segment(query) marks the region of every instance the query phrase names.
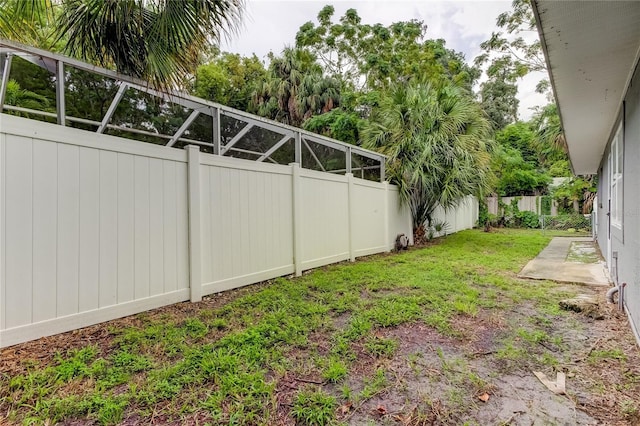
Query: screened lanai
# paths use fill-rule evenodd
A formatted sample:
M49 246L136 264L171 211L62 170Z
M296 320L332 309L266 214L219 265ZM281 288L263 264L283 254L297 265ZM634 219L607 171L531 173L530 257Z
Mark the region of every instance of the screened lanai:
M189 145L199 145L201 151L216 155L277 164L299 163L303 168L338 174L352 173L356 177L376 181L385 181L385 157L377 153L183 93L175 91L160 91L139 80L71 58L17 43L0 39L0 68L2 72L2 84L0 88L0 112L144 142L179 148Z

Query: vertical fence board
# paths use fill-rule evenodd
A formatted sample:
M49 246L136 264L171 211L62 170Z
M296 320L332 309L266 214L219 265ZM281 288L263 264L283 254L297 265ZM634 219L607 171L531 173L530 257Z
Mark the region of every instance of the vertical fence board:
M58 212L58 162L51 159L57 159L58 148L57 144L40 140L33 140L33 308L33 322L48 320L56 317L56 303L58 295L57 282L57 265L58 247L57 234Z
M150 297L164 293L164 200L163 187L164 183L163 172L163 160L154 158L150 160L150 215L149 219L150 233L149 248L150 246Z
M151 213L150 206L150 167L149 158L136 156L134 160L134 261L134 299L138 299L150 296L150 217Z
M232 265L231 276L242 276L242 263L245 256L241 252L242 243L241 239L242 233L241 229L242 223L241 214L243 194L239 193L238 187L241 174L237 169L231 169L229 175L229 186L225 188L232 203L228 205L230 209L222 209L221 206L216 206L216 211L220 219L225 219L220 221L221 224L229 224L230 237L226 240L230 243L230 253L232 257L231 261Z
M100 154L98 150L87 148L81 148L79 160L80 222L79 231L80 235L79 246L79 311L82 312L99 308L99 282L100 256L99 252L100 240Z
M175 201L176 205L177 245L177 278L176 285L178 289L189 289L189 237L188 198L187 165L183 163L176 163L176 178L177 192Z
M117 153L106 151L100 151L100 158L100 272L99 304L101 308L117 304L118 257L117 231L118 225L118 215L117 172L118 168Z
M127 154L118 154L118 170L117 174L118 198L117 204L118 226L117 242L118 246L118 279L117 302L122 303L134 300L134 249L134 225L135 221L134 210L134 192L135 188L134 177L134 157Z
M57 298L57 316L63 316L70 315L78 312L79 277L79 184L79 147L60 144L58 148L58 215L57 282L58 291Z
M211 196L212 198L211 186L212 174L214 169L206 166L200 165L200 177L201 181L200 188L201 193L200 197L201 214L200 218L201 222L201 234L202 248L201 252L202 260L201 264L202 274L201 278L203 282L209 282L213 281L213 261L214 257L213 252L214 245L212 239L212 219Z
M6 171L6 211L5 215L6 225L5 231L6 253L5 275L7 286L5 294L6 328L29 324L32 320L32 303L33 299L32 284L32 229L32 139L7 135L5 142L5 148L6 156L11 159L5 163Z
M164 191L163 195L164 239L164 254L163 258L164 266L164 292L169 292L177 289L177 210L176 203L177 193L176 170L176 163L164 160L163 165L163 187Z
M0 331L6 329L6 313L7 309L6 304L6 290L7 286L6 275L6 135L0 132Z

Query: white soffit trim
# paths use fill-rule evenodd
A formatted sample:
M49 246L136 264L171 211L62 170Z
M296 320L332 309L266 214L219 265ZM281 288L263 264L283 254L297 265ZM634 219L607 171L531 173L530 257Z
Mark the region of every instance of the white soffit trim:
M640 1L572 1L534 0L534 10L556 98L558 103L575 174L596 174L604 150L615 125L624 96L637 62L640 44Z

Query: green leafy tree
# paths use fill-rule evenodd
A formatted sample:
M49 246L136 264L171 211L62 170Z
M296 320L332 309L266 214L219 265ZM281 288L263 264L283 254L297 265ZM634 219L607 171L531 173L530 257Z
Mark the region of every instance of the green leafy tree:
M581 211L586 214L591 212L596 194L596 176L572 176L569 166L568 150L556 103L551 103L539 109L531 121L536 129L537 137L535 141L541 165L548 168L550 176L565 177L571 177L565 182L559 187L554 189L553 194L561 209Z
M503 73L498 72L489 76L488 80L482 83L480 93L482 107L488 116L494 130L499 130L504 128L508 125L517 121L518 115L519 100L517 98L518 89L514 81Z
M363 121L356 113L347 111L341 108L339 108L323 114L311 117L305 121L303 127L307 130L345 142L356 145L359 145L360 131Z
M450 85L439 85L411 81L407 84L394 85L388 95L383 97L361 132L365 147L376 150L388 156L387 171L391 181L399 185L401 197L410 207L416 241L420 241L425 236L425 228L430 226L435 208L439 205L446 209L455 207L464 196L472 194L481 195L489 191L491 178L490 161L490 125L478 104L461 88Z
M553 197L558 203L560 211L569 212L580 212L586 214L591 213L597 189L595 176L585 177L578 177L574 176L569 179L553 190Z
M527 40L526 34L537 34L536 24L530 0L513 0L511 10L503 13L498 16L496 23L500 30L492 33L491 37L480 45L485 52L475 59L476 66L480 66L489 63L488 75L499 70L505 73L512 82L531 72L540 71L547 72L546 63L540 42L537 37L532 41ZM538 84L537 91L544 94L549 88L549 82L545 79Z
M512 148L518 151L524 161L534 167L538 167L539 158L536 148L536 134L529 122L518 122L509 125L500 131L496 132L495 139L500 146Z
M495 190L499 196L507 196L540 195L545 193L547 187L551 180L547 174L539 170L531 163L524 160L520 151L512 147L501 145L496 150L492 160L492 168L497 178Z
M296 47L308 49L316 55L329 75L340 76L347 87L358 90L366 88L378 89L387 87L398 80L407 80L415 76L422 79L427 78L434 82L445 80L462 86L470 90L474 82L479 76L479 70L467 65L462 54L446 48L444 40L426 40L426 26L423 21L414 20L394 23L389 26L364 24L355 9L349 9L336 23L332 20L335 10L333 6L326 6L318 13L318 23L308 22L301 26L296 36Z
M196 70L192 93L196 96L245 111L254 112L251 100L253 93L264 83L266 76L266 69L262 63L255 54L249 58L236 54L223 52L215 54L207 63L199 66Z

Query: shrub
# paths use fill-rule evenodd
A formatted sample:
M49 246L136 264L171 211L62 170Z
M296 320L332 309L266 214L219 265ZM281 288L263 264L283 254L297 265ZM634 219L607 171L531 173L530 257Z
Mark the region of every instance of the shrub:
M539 228L540 226L539 216L536 213L528 211L519 211L514 215L515 219L515 227L534 228Z

